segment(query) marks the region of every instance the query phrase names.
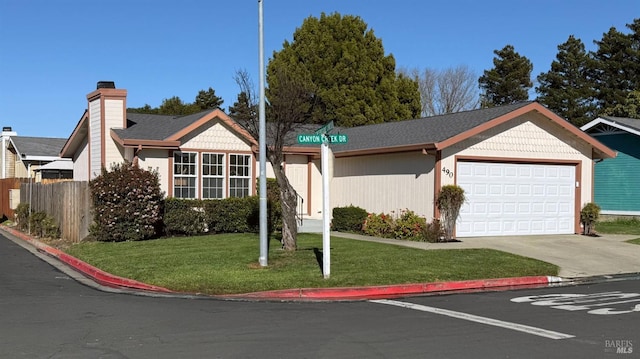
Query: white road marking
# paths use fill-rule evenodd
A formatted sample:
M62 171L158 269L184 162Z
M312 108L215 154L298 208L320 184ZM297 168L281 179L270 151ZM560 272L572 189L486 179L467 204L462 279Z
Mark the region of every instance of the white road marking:
M390 300L370 300L370 302L389 305L426 312L442 315L475 322L483 324L495 326L513 330L556 340L559 339L566 339L575 337L574 335L566 334L530 326L483 317L461 312L409 303L405 302Z

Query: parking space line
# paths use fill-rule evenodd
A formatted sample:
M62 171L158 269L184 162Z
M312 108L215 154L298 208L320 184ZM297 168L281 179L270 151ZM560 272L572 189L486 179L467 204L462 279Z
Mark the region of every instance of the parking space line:
M561 339L566 339L575 337L574 335L566 334L530 326L483 317L461 312L404 302L392 300L370 300L370 302L395 306L426 312L437 314L484 324L500 327L556 340Z

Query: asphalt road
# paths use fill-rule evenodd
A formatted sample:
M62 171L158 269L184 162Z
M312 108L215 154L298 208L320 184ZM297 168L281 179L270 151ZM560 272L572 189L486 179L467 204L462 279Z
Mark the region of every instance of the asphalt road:
M640 279L588 285L527 290L417 297L386 301L376 301L321 303L286 303L252 302L144 296L97 289L77 281L73 272L63 272L22 247L0 235L0 358L603 358L640 357Z

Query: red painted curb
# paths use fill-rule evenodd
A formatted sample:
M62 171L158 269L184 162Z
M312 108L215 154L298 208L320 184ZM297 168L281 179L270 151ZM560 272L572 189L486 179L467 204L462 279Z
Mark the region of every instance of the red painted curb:
M84 275L103 285L111 287L122 287L141 290L168 293L173 293L173 291L162 287L151 285L126 278L121 277L110 274L88 264L55 248L41 242L21 232L9 227L2 225L2 229L21 239L30 243L39 250L44 252L51 256L56 258L75 269Z
M518 286L545 285L560 281L560 278L544 276L531 276L524 277L489 279L424 283L362 287L322 288L307 288L249 293L245 294L231 295L227 297L242 298L282 300L338 300L388 298L439 292L445 292L467 290L475 290L505 288Z

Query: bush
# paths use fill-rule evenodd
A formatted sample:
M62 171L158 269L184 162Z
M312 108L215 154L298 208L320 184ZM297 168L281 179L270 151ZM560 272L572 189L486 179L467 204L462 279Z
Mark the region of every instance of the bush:
M255 196L241 198L233 197L217 200L203 200L205 210L206 220L209 230L218 233L241 233L246 232L259 233L259 197Z
M431 223L427 224L423 233L423 240L427 242L434 243L440 242L444 239L445 234L442 227L440 222L438 219L434 219Z
M58 226L54 219L50 216L43 212L34 212L29 217L30 233L35 236L42 238L60 238L60 231Z
M347 207L337 207L333 209L332 215L333 219L331 224L332 230L336 231L353 232L362 232L363 226L368 214L365 209L351 205Z
M423 240L427 224L426 219L417 215L412 211L408 210L403 210L399 218L396 219L393 228L393 234L394 238L398 239L419 240Z
M583 235L596 235L595 224L599 217L600 212L600 208L597 204L593 203L587 203L582 209L580 214L581 222L583 226Z
M167 198L164 203L164 215L163 220L165 233L169 235L195 235L207 232L208 228L206 221L205 209L202 200L172 198Z
M387 238L393 238L394 234L393 232L395 226L393 218L389 215L383 213L381 214L376 214L370 213L367 217L363 226L363 232L368 235L373 236Z
M163 194L160 189L159 181L157 172L144 170L128 162L113 165L110 172L103 168L101 175L90 181L89 185L93 203L93 222L90 228L91 235L99 241L113 241L144 240L160 234L162 219L162 204Z
M446 185L441 188L436 200L436 205L441 215L442 219L441 223L445 234L445 240L452 240L456 222L461 208L465 201L464 189L456 185Z
M30 207L28 203L20 203L17 207L14 213L15 215L16 222L18 229L23 231L27 230L29 225Z

